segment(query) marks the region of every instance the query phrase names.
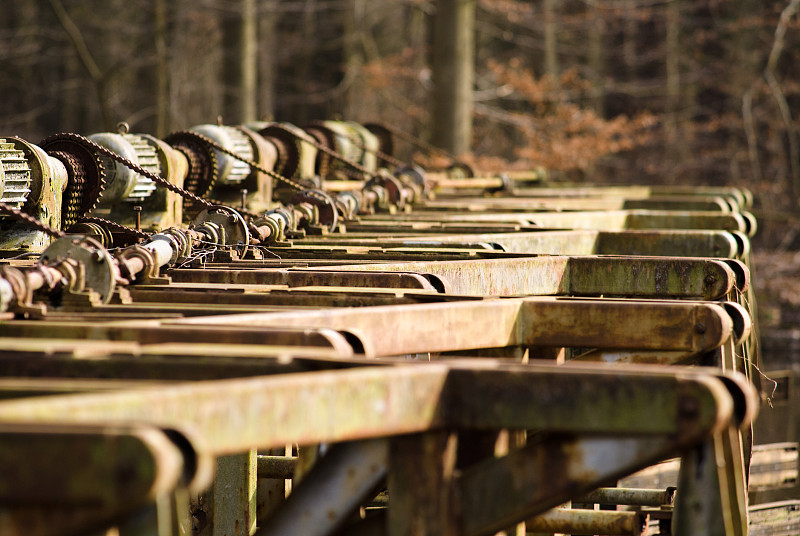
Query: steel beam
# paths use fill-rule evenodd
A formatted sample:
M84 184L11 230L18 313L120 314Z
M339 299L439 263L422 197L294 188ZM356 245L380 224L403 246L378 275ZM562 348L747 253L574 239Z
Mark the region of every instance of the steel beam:
M137 426L72 426L49 424L12 424L3 422L0 426L0 462L4 476L0 481L0 502L4 505L71 505L75 507L92 507L110 511L128 510L141 505L178 486L184 474L184 457L176 445L159 429ZM36 460L34 463L19 463L24 459Z
M103 351L81 339L61 341L56 352L48 340L39 339L0 339L0 345L13 346L0 352L0 377L7 378L8 391L55 394L58 390L71 392L104 389L131 385L126 380L194 381L308 372L333 369L346 369L367 365L377 366L376 361L344 356L318 349L299 347L279 347L244 345L181 344L133 347L127 342L122 350L109 343ZM76 379L60 385L54 378ZM33 378L44 378L45 384ZM90 379L101 380L94 383Z
M413 253L415 247L419 253L430 254L435 245L441 248L458 244L473 244L475 250L486 250L495 247L511 253L528 253L562 255L627 255L738 258L749 250L749 241L745 235L738 236L726 231L692 230L638 230L616 231L578 230L551 230L497 233L484 231L477 233L445 233L440 231L424 234L404 233L396 229L391 235L349 233L323 240L312 238L296 241L292 248L274 249L287 260L301 256L309 258L324 252L326 259L325 264L348 251L351 258L358 258L358 248L363 250L362 256L363 260L376 259L381 261L379 253L387 256L392 252L394 259L403 260L402 255ZM381 248L392 250L386 253ZM441 256L448 252L440 251Z
M721 260L662 257L649 258L628 256L618 257L587 256L583 257L536 256L534 257L449 261L414 261L390 263L342 265L314 271L318 273L374 270L380 272L392 271L409 272L435 276L444 287L445 292L466 295L496 295L618 296L673 298L701 297L705 299L719 299L728 294L737 282L735 272ZM261 271L254 271L253 278Z
M164 325L161 320L121 320L105 322L110 316L106 313L102 319L80 322L75 321L75 314L68 315L70 320L58 321L40 321L34 322L11 320L0 323L0 337L17 338L41 338L50 340L41 344L57 348L64 345L66 340L75 339L100 341L133 342L144 345L169 345L192 344L273 346L295 347L302 354L301 348L318 348L329 355L352 355L352 347L342 335L331 330L282 328L270 329L241 326L237 328L208 326L202 330L173 325ZM96 351L105 352L101 345Z
M188 318L169 320L170 324L202 326L245 325L253 327L287 326L296 327L322 327L347 332L360 338L367 355L381 356L515 346L575 346L625 349L678 350L699 353L719 346L730 337L733 327L731 319L721 306L710 304L536 297L500 300L482 300L397 306L333 309Z
M361 369L182 384L160 389L54 396L0 402L0 423L62 422L67 423L106 423L145 422L164 427L187 427L201 438L200 448L214 455L232 454L254 448L278 447L290 443L307 444L422 432L435 428L532 428L580 432L697 434L697 428L714 427L732 411L731 397L716 379L677 369L665 373L657 369L613 370L594 367L560 367L553 365L506 366L500 369L494 361L480 361L470 365L425 364L396 367L365 367ZM595 411L604 404L611 408L627 407L625 415ZM680 409L685 399L692 399L693 414L685 416ZM576 401L575 394L590 389Z
M647 527L649 518L648 514L643 512L603 511L557 508L526 520L526 529L530 532L565 533L575 536L580 535L591 535L601 534L607 536L640 536L648 533Z
M658 507L670 506L674 504L675 490L677 488L671 487L663 489L624 488L615 487L603 487L595 490L582 497L575 500L575 502L582 503L605 505L624 505Z
M237 285L250 285L284 287L288 288L299 287L329 286L336 287L355 287L434 290L429 280L417 274L411 273L397 273L397 269L378 274L376 270L366 271L337 272L309 270L302 271L282 269L263 270L223 269L208 268L203 270L189 269L176 269L169 272L170 277L174 283L191 283Z
M373 495L386 474L389 441L384 438L335 445L319 460L287 499L284 505L265 521L255 536L279 536L293 534L308 536L323 536L332 534Z
M491 221L498 223L503 221L522 222L544 229L589 229L609 231L655 229L687 229L740 231L752 236L755 232L752 218L741 213L712 211L680 212L649 210L624 210L560 212L534 212L527 205L527 199L515 199L471 198L462 202L446 200L426 203L425 210L416 211L407 217L409 222L421 229L421 223L427 221L441 224L448 219L447 211L458 211L457 221L466 223L470 222L470 212L493 212ZM394 224L396 230L403 230L403 216L390 222L382 215L362 219L358 224L348 224L349 232L390 231L388 225ZM505 211L503 216L496 215Z
M610 185L612 186L580 183L571 184L567 183L553 184L544 183L540 186L525 188L515 188L508 194L512 196L540 198L545 197L623 197L630 199L645 199L655 196L673 195L688 196L717 196L734 199L739 207L746 209L752 207L752 193L745 188L729 187L665 185Z

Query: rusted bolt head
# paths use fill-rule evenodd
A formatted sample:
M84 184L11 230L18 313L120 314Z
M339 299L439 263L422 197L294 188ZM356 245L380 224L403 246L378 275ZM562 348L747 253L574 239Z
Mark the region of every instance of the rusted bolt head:
M228 217L228 221L230 224L234 224L237 222L237 218L234 216L232 215Z
M701 322L697 323L694 327L695 332L699 334L704 334L706 331L706 325Z
M710 274L705 277L704 281L706 285L713 285L717 280L715 276Z

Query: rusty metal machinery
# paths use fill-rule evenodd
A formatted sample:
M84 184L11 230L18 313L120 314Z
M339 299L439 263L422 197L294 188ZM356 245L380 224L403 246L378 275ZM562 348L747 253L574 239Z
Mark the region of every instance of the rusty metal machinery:
M288 123L257 122L246 125L278 148L278 163L275 170L288 178L298 180L312 180L318 172L319 162L322 157L318 155L315 141L311 134L296 126Z
M121 161L112 161L108 156L101 156L106 175L106 186L101 195L97 207L92 210L91 215L129 226L136 226L151 231L182 224L183 212L182 200L177 194L158 187L154 181L137 172ZM119 133L100 133L91 135L88 139L110 150L155 175L162 177L170 183L182 188L188 172L189 163L185 155L162 141L149 135L129 133L127 125L122 124Z
M52 157L39 147L18 138L4 138L0 144L0 150L2 193L0 200L12 210L24 211L37 220L57 229L60 225L62 220L62 195L68 183L68 170L57 154ZM49 236L39 230L33 229L28 225L19 223L11 214L4 214L0 220L0 250L10 250L20 253L39 251L49 243Z
M10 197L5 221L51 228L37 256L10 260L0 267L0 465L0 534L89 534L110 530L127 535L494 534L501 530L615 534L748 534L748 475L752 467L767 467L763 450L751 449L761 381L750 274L749 239L755 231L750 192L739 189L608 188L544 183L542 172L469 179L461 168L448 175L395 165L390 130L326 121L303 130L286 124L207 125L157 140L143 135L55 136L37 146L13 139L31 172L31 193L16 206ZM602 486L674 457L680 460L671 482L628 488ZM42 213L35 183L41 168L62 193L47 200L79 223ZM167 223L149 201L162 192L185 204L184 216ZM142 207L138 225L128 220L94 211L135 204ZM567 503L620 505L614 513L563 507ZM172 154L179 170L176 180L162 164Z
M24 153L15 147L14 143L4 139L0 143L0 161L2 164L2 179L3 187L1 200L5 203L19 209L27 201L31 183L31 170L27 163Z
M304 129L317 140L349 161L357 163L373 173L378 170L378 159L377 154L380 148L380 139L365 127L355 122L339 121L319 121L308 126ZM339 159L331 162L327 173L320 173L325 178L334 178L337 170L344 172L351 171Z

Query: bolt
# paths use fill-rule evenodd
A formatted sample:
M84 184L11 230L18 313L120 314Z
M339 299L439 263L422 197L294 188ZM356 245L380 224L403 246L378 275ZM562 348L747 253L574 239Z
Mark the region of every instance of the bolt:
M697 323L694 327L695 332L699 334L703 334L706 332L706 328L705 324L701 323Z
M138 205L137 205L133 207L133 209L135 213L135 227L136 231L141 231L141 217L142 207Z
M92 257L92 258L95 262L99 263L103 262L104 258L104 257L101 251L98 250L93 252Z
M233 224L237 223L237 219L235 216L231 215L228 218L228 223Z
M715 276L709 274L705 277L704 281L706 285L713 285L717 280Z

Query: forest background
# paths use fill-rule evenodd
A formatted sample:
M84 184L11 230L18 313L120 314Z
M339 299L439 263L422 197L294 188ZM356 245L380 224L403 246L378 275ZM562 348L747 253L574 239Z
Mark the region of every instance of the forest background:
M763 294L774 309L767 319L786 326L799 318L800 280L800 219L796 213L800 196L800 0L29 0L0 0L0 123L3 135L17 135L33 141L62 130L87 134L114 129L117 122L126 120L134 131L160 135L222 118L229 125L262 118L302 124L325 118L383 122L462 154L479 169L545 167L561 179L599 183L728 184L749 187L756 195L760 232L756 242ZM460 52L437 50L436 35L453 29L453 20L475 43L468 61L474 73L468 87L467 139L452 139L437 103L435 57ZM459 18L442 22L443 9L455 9ZM411 158L411 147L399 145L400 157Z

